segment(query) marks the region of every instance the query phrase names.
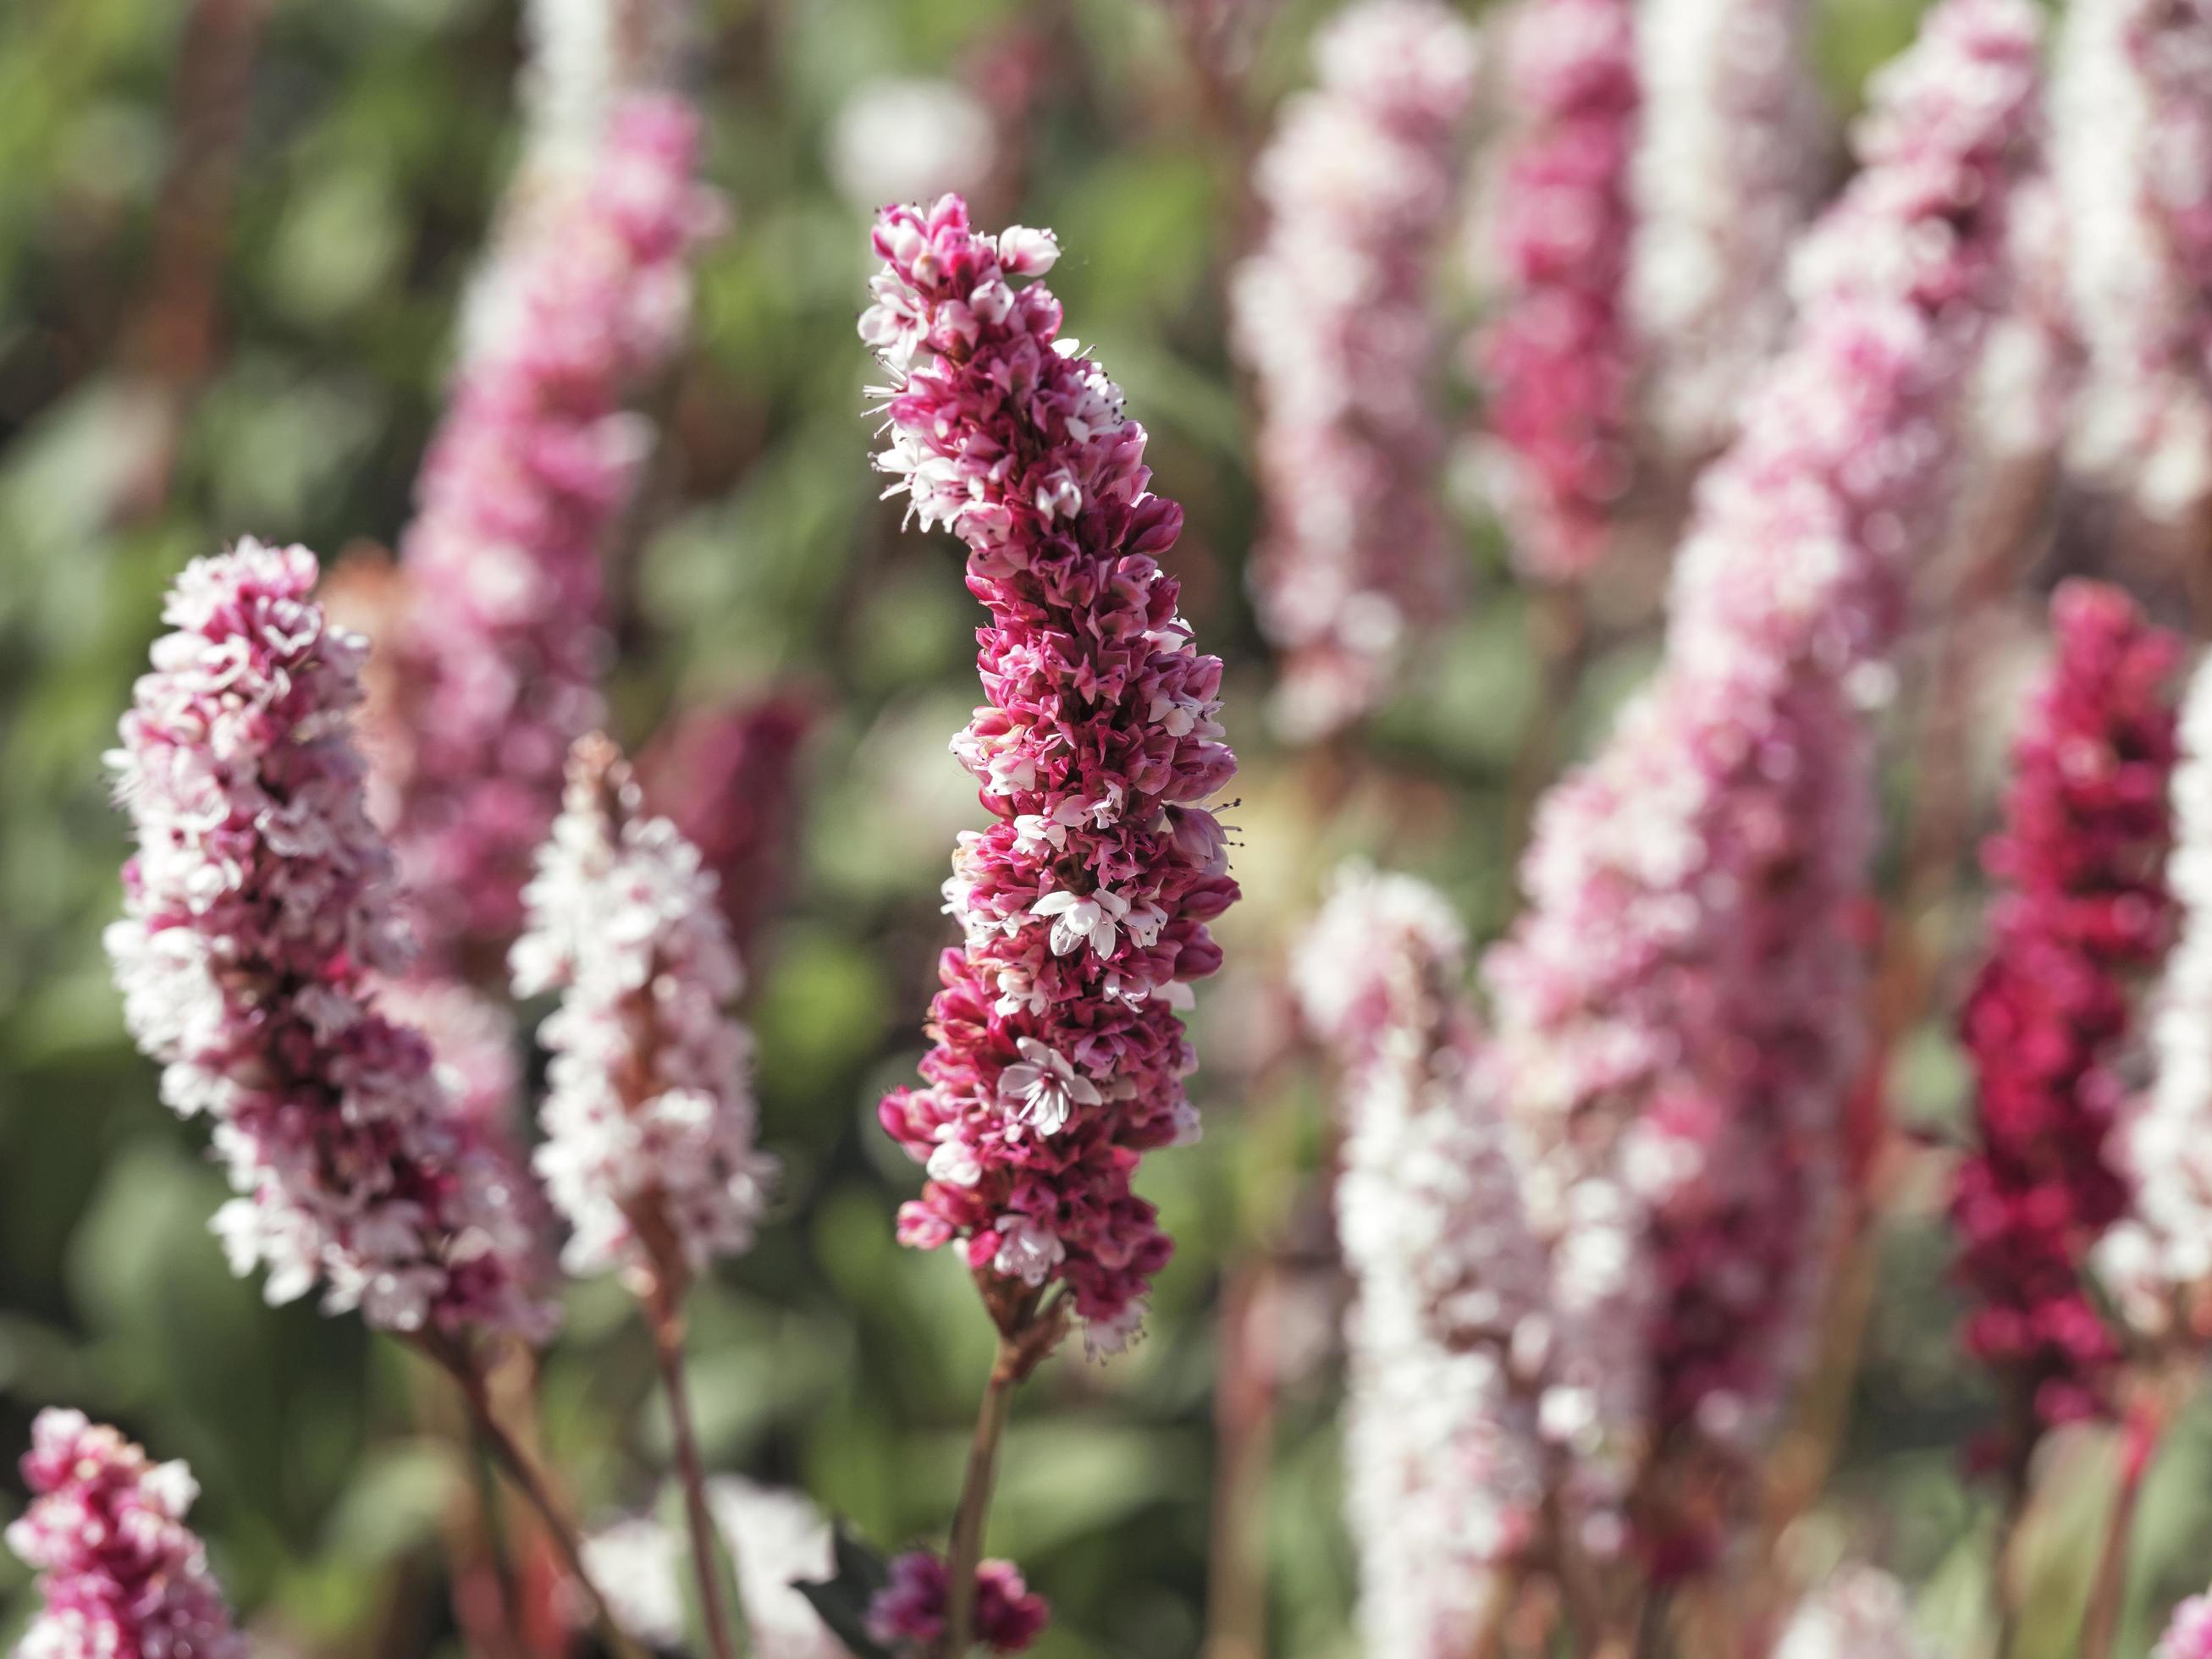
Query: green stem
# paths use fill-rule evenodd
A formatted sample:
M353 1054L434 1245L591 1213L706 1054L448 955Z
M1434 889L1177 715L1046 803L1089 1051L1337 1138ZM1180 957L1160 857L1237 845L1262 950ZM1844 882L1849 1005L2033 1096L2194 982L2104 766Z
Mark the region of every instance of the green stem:
M707 1498L703 1463L700 1455L684 1368L684 1341L681 1317L657 1297L648 1307L648 1319L671 1415L678 1473L684 1495L692 1567L696 1582L701 1616L714 1659L738 1659L732 1635L736 1628L725 1613L716 1552L717 1531Z
M1012 1339L1002 1337L980 1408L948 1550L947 1620L942 1659L964 1659L973 1644L976 1572L981 1562L985 1526L994 1489L998 1452L1010 1413L1013 1392L1018 1380L1018 1351Z

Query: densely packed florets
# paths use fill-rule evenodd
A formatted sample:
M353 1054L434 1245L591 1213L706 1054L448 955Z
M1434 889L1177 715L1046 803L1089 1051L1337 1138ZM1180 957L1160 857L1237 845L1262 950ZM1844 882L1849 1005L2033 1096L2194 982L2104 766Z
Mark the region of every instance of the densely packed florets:
M1567 580L1586 572L1606 551L1610 520L1632 482L1631 425L1636 356L1626 303L1633 221L1630 181L1639 106L1632 8L1623 0L1536 0L1510 20L1509 82L1525 107L1522 133L1496 185L1487 256L1497 267L1503 310L1476 339L1476 370L1487 392L1492 490L1512 536L1515 561L1534 577Z
M1635 23L1643 106L1634 169L1635 244L1629 291L1632 319L1652 367L1650 406L1656 424L1680 453L1692 459L1722 446L1733 433L1743 396L1782 340L1790 312L1784 279L1789 252L1810 212L1827 161L1824 115L1808 42L1812 9L1802 0L1661 0L1638 9Z
M942 1639L947 1614L948 1568L944 1559L931 1550L914 1550L891 1561L890 1583L878 1594L866 1612L867 1626L872 1638L901 1652L919 1655ZM1006 1560L987 1560L978 1564L974 1613L975 1640L994 1654L1014 1654L1028 1650L1050 1619L1048 1603L1029 1589L1017 1566Z
M2097 1263L2131 1322L2153 1335L2205 1339L2206 1293L2212 1291L2212 672L2200 665L2191 678L2179 721L2179 757L2172 778L2171 808L2172 850L2163 879L2175 909L2178 934L2163 968L2148 1027L2154 1074L2147 1097L2133 1105L2112 1146L2113 1158L2132 1193L2126 1218L2102 1241Z
M374 981L404 965L387 850L364 811L362 762L346 723L359 699L362 641L328 627L313 596L318 564L305 548L269 549L247 539L228 555L197 561L176 581L163 615L175 630L156 642L112 760L139 846L125 870L125 915L106 935L130 1025L143 1048L163 1063L162 1098L182 1115L207 1115L236 1193L216 1219L237 1272L266 1266L270 1301L291 1300L320 1284L327 1310L360 1308L372 1324L404 1331L477 1325L542 1332L549 1316L530 1295L518 1182L476 1125L451 1109L422 1036L381 1012Z
M2108 1144L2127 1085L2118 1066L2138 978L2157 964L2169 940L2172 908L2163 877L2171 828L2166 793L2176 757L2175 717L2169 694L2179 644L2115 589L2076 582L2059 590L2051 610L2057 654L2014 740L2002 831L1984 848L1984 866L1999 890L1990 923L1990 951L1966 999L1960 1036L1975 1066L1974 1147L1958 1171L1953 1215L1962 1243L1958 1271L1974 1303L1966 1336L1973 1352L1996 1369L2020 1407L2006 1450L2016 1456L2036 1424L2061 1422L2099 1410L2118 1348L2082 1279L2091 1249L2129 1210L2129 1189Z
M2149 514L2175 519L2202 510L2212 493L2212 173L2202 161L2212 146L2212 10L2200 0L2088 0L2069 8L2054 83L2055 168L2066 214L2065 240L2076 321L2088 358L2077 428L2084 460L2119 478Z
M755 1117L748 1079L750 1036L727 1011L743 982L710 873L667 819L644 816L630 770L607 738L591 735L578 742L569 764L565 804L525 895L528 928L513 949L514 992L524 998L558 988L562 1002L540 1030L551 1057L535 1164L552 1200L574 1228L562 1262L579 1275L620 1268L682 1279L713 1260L749 1249L772 1168L754 1146Z
M886 262L860 331L899 377L886 399L889 445L878 461L925 526L948 526L968 544L968 586L989 611L977 661L988 701L952 744L995 822L962 837L945 895L966 941L942 957L921 1088L895 1091L881 1105L883 1126L930 1172L922 1196L901 1211L901 1237L927 1249L963 1239L970 1267L1003 1284L1067 1283L1094 1349L1117 1347L1139 1323L1144 1291L1172 1248L1129 1178L1143 1152L1194 1139L1199 1127L1182 1082L1195 1063L1177 1011L1220 960L1206 924L1236 898L1223 828L1205 805L1235 770L1217 720L1221 663L1198 652L1176 609L1178 586L1155 562L1180 531L1181 508L1146 490L1144 429L1123 413L1121 391L1060 331L1060 304L1042 284L1012 285L1049 268L1057 250L1049 233L1015 228L994 239L970 231L964 203L950 196L926 211L895 207L878 219L873 245Z
M1234 343L1255 375L1263 413L1257 445L1267 518L1252 570L1261 623L1284 657L1277 714L1293 736L1322 734L1368 710L1386 690L1411 638L1446 615L1456 590L1454 551L1436 503L1437 471L1445 445L1437 404L1433 259L1459 201L1457 141L1474 88L1474 33L1437 0L1364 0L1328 25L1314 43L1320 86L1292 100L1255 173L1255 191L1271 216L1265 240L1234 278Z
M1642 1342L1645 1358L1617 1400L1642 1402L1599 1432L1623 1452L1662 1439L1741 1449L1768 1425L1800 1364L1835 1181L1838 1117L1860 1048L1863 969L1850 923L1871 835L1872 787L1860 703L1875 689L1902 608L1903 576L1942 522L1959 389L2001 285L2008 191L2033 149L2036 18L2017 0L1951 0L1928 17L1919 46L1881 77L1860 144L1866 167L1816 232L1797 269L1800 318L1792 345L1753 392L1738 441L1705 477L1674 584L1665 662L1601 753L1545 802L1522 872L1530 912L1487 964L1511 1107L1534 1146L1527 1199L1538 1234L1551 1242L1563 1364L1613 1377L1620 1363L1581 1358L1580 1346ZM1692 1561L1711 1540L1663 1540Z
M1465 933L1440 894L1410 878L1346 872L1300 946L1293 967L1304 1018L1341 1062L1342 1166L1336 1189L1340 1237L1358 1296L1347 1328L1351 1375L1346 1430L1347 1508L1361 1556L1360 1623L1368 1650L1415 1659L1450 1659L1476 1648L1509 1563L1533 1540L1548 1492L1538 1436L1548 1345L1543 1258L1526 1226L1492 1073L1481 1054L1465 996Z
M234 1627L199 1540L185 1521L198 1492L189 1469L180 1462L156 1464L113 1428L93 1424L81 1412L52 1408L39 1414L21 1470L33 1498L28 1510L6 1529L8 1547L38 1573L41 1607L14 1650L18 1659L247 1659L247 1644Z
M588 185L503 250L499 303L514 316L480 330L481 349L465 362L418 486L418 514L400 546L406 601L392 634L393 707L380 709L371 742L416 927L431 969L488 969L517 931L530 860L556 811L568 746L602 718L597 683L605 649L600 555L646 455L646 431L623 399L675 348L689 311L689 256L717 220L718 207L692 179L700 133L694 112L673 98L639 97L617 112Z

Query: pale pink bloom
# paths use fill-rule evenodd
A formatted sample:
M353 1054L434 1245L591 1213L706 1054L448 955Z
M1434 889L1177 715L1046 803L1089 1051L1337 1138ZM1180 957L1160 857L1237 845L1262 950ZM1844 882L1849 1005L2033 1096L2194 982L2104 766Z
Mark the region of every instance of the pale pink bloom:
M2019 0L1948 0L1927 16L1919 45L1878 77L1858 142L1863 170L1813 235L1795 269L1798 319L1792 343L1752 392L1736 444L1705 477L1675 574L1664 661L1598 756L1544 802L1522 874L1529 911L1486 964L1510 1107L1532 1149L1524 1193L1534 1227L1550 1249L1561 1368L1601 1382L1591 1440L1615 1460L1685 1436L1733 1455L1759 1443L1802 1370L1837 1188L1841 1110L1861 1054L1865 967L1852 928L1875 826L1865 701L1880 691L1911 568L1943 526L1962 394L1988 318L2002 304L2008 197L2036 149L2036 15ZM1692 1560L1721 1540L1695 1534L1659 1540Z
M748 1630L750 1659L850 1659L794 1582L825 1582L835 1576L831 1528L805 1494L731 1477L711 1480L707 1486L708 1507L733 1558ZM624 1517L592 1533L584 1542L586 1564L626 1632L657 1649L680 1650L685 1640L684 1577L689 1570L684 1535L648 1512Z
M1984 349L1974 396L1976 430L1990 459L2000 465L2009 462L2042 463L2057 456L2064 447L2082 375L2082 353L2068 287L2068 253L2072 234L2067 206L2047 169L2021 186L2013 210L2011 239L2015 281L2013 305L1994 326Z
M2075 314L2088 360L2076 428L2083 461L2116 478L2150 514L2179 519L2200 509L2212 491L2212 11L2200 0L2087 0L2069 7L2053 84L2054 167L2065 213Z
M328 626L313 597L317 562L304 548L274 550L246 539L228 554L193 562L176 581L163 615L175 630L156 642L111 763L139 846L125 871L125 915L106 933L129 1024L143 1050L163 1064L162 1097L181 1115L212 1117L215 1145L239 1196L215 1218L236 1272L265 1265L270 1300L292 1300L320 1285L326 1310L360 1309L372 1325L403 1331L482 1326L544 1334L551 1313L535 1296L522 1182L478 1124L454 1112L421 1034L392 1019L379 1004L378 981L405 966L386 848L364 811L362 763L347 723L359 701L363 641Z
M2177 1607L2150 1659L2212 1659L2212 1595L2199 1595L2187 1599Z
M1904 1587L1888 1573L1863 1565L1845 1563L1802 1600L1774 1650L1773 1659L1932 1659L1934 1650L1915 1629Z
M1449 615L1459 587L1457 549L1434 501L1443 440L1437 380L1440 341L1432 305L1437 255L1458 204L1462 126L1474 88L1474 33L1437 0L1362 0L1326 24L1313 43L1319 86L1290 100L1275 137L1255 166L1254 190L1270 216L1264 240L1233 277L1233 344L1255 378L1263 420L1257 441L1266 523L1252 569L1261 623L1283 658L1275 714L1298 738L1319 736L1365 714L1389 690L1409 641Z
M580 738L570 762L565 802L525 895L528 928L513 948L514 992L521 998L558 989L562 1004L539 1030L551 1056L535 1167L573 1231L562 1260L572 1273L648 1273L675 1279L750 1248L774 1167L755 1147L750 1035L728 1011L743 982L709 871L666 819L644 817L631 772L605 738Z
M717 202L692 179L702 134L696 115L678 100L638 96L613 112L587 181L523 234L505 238L498 256L511 324L486 330L461 368L417 485L417 514L399 545L404 600L386 641L394 665L371 746L428 971L483 976L520 927L520 887L557 807L567 748L603 718L597 680L607 652L599 558L648 453L650 431L625 402L674 352L688 319L690 255L719 220Z
M1362 1562L1359 1620L1368 1650L1413 1659L1455 1659L1477 1644L1502 1567L1534 1539L1550 1480L1540 1439L1548 1353L1546 1263L1525 1222L1494 1074L1481 1053L1465 997L1466 937L1442 896L1422 883L1353 867L1344 872L1296 953L1292 969L1306 1020L1340 1057L1343 1166L1335 1188L1340 1237L1357 1291L1347 1328L1352 1375L1346 1427L1346 1506Z
M1827 118L1808 46L1812 8L1803 0L1653 0L1636 12L1638 66L1643 103L1632 177L1635 235L1628 292L1637 336L1646 343L1652 378L1650 410L1661 431L1677 450L1694 458L1718 447L1732 436L1742 396L1782 341L1790 313L1784 277L1789 251L1812 210L1827 166Z
M17 1659L248 1659L247 1642L235 1629L200 1541L185 1520L199 1489L183 1462L156 1464L113 1428L93 1424L81 1411L47 1408L34 1419L32 1447L21 1463L33 1502L5 1534L9 1547L37 1573L41 1606L14 1650Z
M2116 1157L2134 1188L2130 1214L2100 1243L2097 1263L2131 1323L2156 1336L2190 1328L2187 1304L2212 1287L2212 668L2201 664L2193 674L2182 709L2180 757L2171 787L2173 842L2164 879L2180 911L2179 932L2166 959L2149 1026L2154 1073L2150 1089L2123 1122L2116 1137Z

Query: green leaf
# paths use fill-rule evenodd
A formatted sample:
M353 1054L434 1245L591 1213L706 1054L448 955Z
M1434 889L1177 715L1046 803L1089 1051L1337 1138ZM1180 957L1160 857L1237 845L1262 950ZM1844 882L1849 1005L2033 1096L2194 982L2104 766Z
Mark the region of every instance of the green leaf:
M866 1624L866 1610L877 1594L889 1583L889 1566L884 1557L856 1535L840 1519L834 1530L834 1577L825 1581L794 1581L793 1587L806 1597L829 1628L857 1659L894 1659L893 1656L868 1635Z

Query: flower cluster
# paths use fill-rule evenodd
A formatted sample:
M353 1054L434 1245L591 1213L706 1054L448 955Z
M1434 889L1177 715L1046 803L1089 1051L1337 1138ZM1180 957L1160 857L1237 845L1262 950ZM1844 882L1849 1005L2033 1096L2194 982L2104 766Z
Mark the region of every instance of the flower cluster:
M833 1635L796 1583L830 1580L836 1571L831 1526L805 1495L730 1477L710 1480L705 1491L709 1512L733 1559L753 1659L849 1659L849 1650ZM658 1519L653 1506L596 1530L584 1541L585 1561L595 1581L603 1586L625 1631L658 1650L681 1652L687 1639L683 1533Z
M673 85L694 25L692 0L526 0L520 10L523 57L516 88L522 128L519 157L501 196L489 251L467 284L458 331L459 360L464 369L489 354L513 349L514 331L529 325L533 244L574 218L592 191L620 112L633 101Z
M14 1650L19 1659L247 1659L247 1643L235 1629L198 1537L185 1522L198 1489L183 1462L156 1464L113 1428L94 1425L81 1412L50 1408L39 1413L21 1470L33 1498L27 1512L7 1528L7 1545L39 1573L42 1607Z
M451 1109L422 1036L380 1010L374 980L404 964L386 848L363 809L363 766L345 721L360 698L361 639L330 628L313 596L318 564L304 548L273 550L246 539L228 555L195 561L173 586L163 616L174 631L156 642L111 761L139 847L125 870L125 915L106 934L131 1031L163 1066L162 1098L182 1115L208 1115L237 1197L215 1219L237 1272L266 1265L270 1300L287 1301L322 1283L326 1310L360 1308L373 1325L404 1331L481 1326L542 1334L550 1314L532 1297L521 1184L476 1125Z
M1961 1244L1958 1271L1975 1304L1965 1333L1971 1350L1996 1370L2035 1423L2061 1423L2099 1410L2117 1348L2081 1279L2091 1248L2129 1209L2129 1191L2107 1146L2126 1086L2114 1063L2130 1025L2134 978L2156 965L2167 945L2172 909L2162 877L2170 831L2166 792L2176 757L2175 716L2166 692L2179 658L2179 641L2147 623L2134 603L2115 589L2076 581L2060 589L2051 605L2057 654L2014 741L2002 831L1984 848L1984 866L1999 890L1989 927L1990 949L1964 1006L1960 1036L1975 1066L1974 1146L1958 1172L1952 1212ZM2014 1455L2033 1429L2015 1422Z
M1628 1455L1640 1445L1703 1446L1730 1455L1767 1428L1801 1365L1835 1183L1839 1117L1859 1051L1863 966L1850 927L1872 831L1872 784L1863 712L1900 618L1903 575L1942 520L1960 392L1987 314L2001 301L2007 196L2034 148L2037 18L2021 0L1948 0L1927 18L1918 46L1879 78L1860 144L1865 168L1814 234L1797 270L1800 319L1792 343L1752 393L1739 439L1705 477L1675 575L1664 663L1596 758L1550 793L1522 872L1530 909L1486 963L1510 1108L1532 1149L1525 1189L1533 1225L1550 1247L1561 1368L1609 1378L1591 1434ZM1693 1565L1714 1538L1651 1539L1656 1559ZM1591 1358L1627 1332L1643 1346L1631 1376Z
M1931 1650L1914 1626L1904 1588L1891 1574L1867 1565L1845 1563L1800 1602L1773 1651L1773 1659L1928 1659Z
M948 1569L943 1559L930 1550L914 1550L891 1561L890 1581L872 1602L866 1616L871 1638L881 1644L919 1654L942 1638L947 1614ZM1049 1607L1043 1598L1029 1591L1018 1567L1006 1560L987 1560L977 1565L974 1629L979 1643L995 1654L1019 1653L1031 1646L1049 1620Z
M2077 433L2085 461L2119 477L2148 513L2176 519L2199 509L2212 493L2212 175L2200 160L2212 147L2211 9L2201 0L2091 0L2069 9L2054 90L2055 166L2068 221L2067 244L2075 316L2088 359Z
M922 1196L901 1210L901 1238L925 1249L964 1238L968 1262L1002 1288L1065 1281L1095 1351L1117 1347L1140 1323L1145 1291L1172 1249L1130 1178L1141 1152L1194 1139L1199 1124L1182 1082L1195 1063L1177 1011L1221 958L1206 924L1237 898L1223 828L1205 805L1236 767L1217 720L1221 662L1198 652L1176 607L1178 584L1155 562L1180 532L1181 508L1146 490L1144 429L1124 414L1120 390L1060 332L1060 306L1042 284L1012 285L1048 268L1057 251L1049 234L1015 228L994 239L971 232L964 203L948 196L926 211L895 207L878 218L873 246L886 262L860 329L899 380L887 399L889 449L878 459L926 527L947 526L968 545L968 585L989 611L977 659L987 702L952 744L994 822L961 838L945 891L965 943L943 954L921 1088L895 1091L879 1109L884 1127L929 1170Z
M1639 108L1632 7L1624 0L1534 0L1511 21L1509 81L1526 108L1526 131L1496 185L1488 250L1503 286L1503 312L1476 337L1476 369L1488 392L1494 495L1513 534L1515 559L1532 576L1569 580L1588 570L1606 551L1609 516L1628 486L1635 351L1626 303L1633 222L1630 184Z
M1638 59L1643 98L1642 128L1634 164L1635 241L1628 294L1636 333L1653 359L1655 423L1680 453L1697 458L1723 445L1733 433L1742 396L1781 341L1789 319L1786 259L1823 181L1825 115L1807 46L1811 10L1802 0L1661 0L1638 11Z
M558 988L562 1002L540 1031L551 1056L535 1164L553 1202L573 1226L562 1265L580 1276L619 1268L671 1284L750 1245L773 1167L755 1148L748 1033L726 1011L743 980L715 896L715 878L667 819L642 816L636 784L610 740L594 734L578 740L569 763L564 805L525 894L528 928L513 948L514 991L526 998Z
M2185 1600L2176 1609L2150 1659L2212 1659L2212 1595L2202 1595Z
M1348 1331L1352 1380L1346 1432L1347 1504L1361 1556L1360 1621L1368 1650L1415 1659L1447 1659L1475 1648L1498 1584L1497 1571L1531 1541L1547 1489L1538 1441L1538 1393L1546 1347L1544 1263L1525 1225L1493 1079L1481 1056L1464 991L1467 940L1442 896L1421 882L1355 869L1345 872L1298 950L1293 970L1306 1022L1338 1053L1344 1068L1342 1165L1336 1194L1341 1247L1358 1291Z
M1277 714L1293 736L1322 735L1367 711L1384 691L1407 635L1449 610L1455 557L1433 497L1443 441L1433 395L1438 337L1430 302L1435 256L1458 203L1458 135L1472 95L1476 60L1473 32L1437 0L1362 0L1322 29L1314 46L1320 86L1290 102L1275 139L1256 164L1253 187L1271 216L1265 240L1234 277L1233 343L1255 375L1264 413L1257 447L1267 518L1253 568L1261 623L1284 657Z
M715 876L719 900L737 949L744 953L781 886L789 859L800 749L810 723L810 707L796 697L775 696L753 703L705 707L677 718L640 756L637 769L647 803L672 821Z
M692 179L699 123L687 106L670 98L639 97L617 112L587 188L501 255L515 265L501 281L516 315L465 362L418 484L418 514L400 546L406 599L392 631L392 706L379 710L371 745L428 969L483 969L516 932L529 860L556 812L568 745L600 720L601 546L632 489L647 447L640 420L623 411L624 394L672 351L688 313L688 256L716 221L717 205Z
M2203 1293L2212 1287L2212 671L2200 665L2191 678L2179 722L2179 757L2172 778L2170 825L2173 845L2163 882L2178 911L2178 935L2164 964L2149 1024L2154 1073L2150 1091L2124 1121L2112 1151L2132 1193L2126 1217L2106 1235L2097 1253L2097 1266L2132 1323L2155 1335L2167 1334L2179 1321L2184 1334L2203 1337Z

